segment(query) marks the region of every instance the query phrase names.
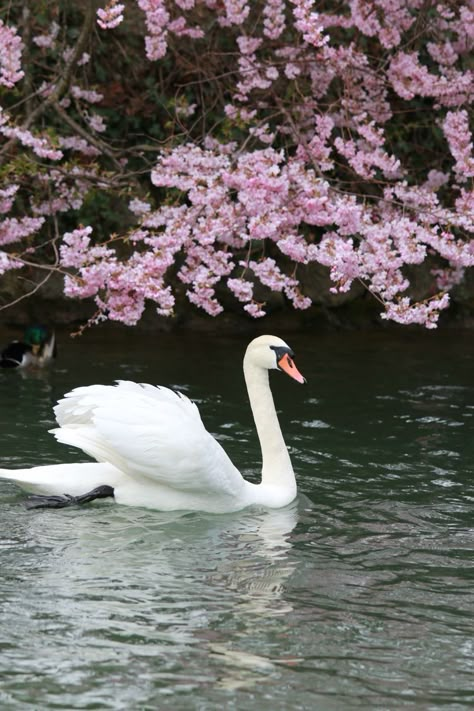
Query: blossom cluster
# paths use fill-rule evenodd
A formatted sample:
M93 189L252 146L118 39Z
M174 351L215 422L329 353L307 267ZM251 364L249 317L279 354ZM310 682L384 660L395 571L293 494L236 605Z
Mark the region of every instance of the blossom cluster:
M0 134L8 138L13 138L17 140L24 146L32 149L35 154L39 157L49 159L54 161L59 160L63 157L63 153L58 149L54 147L47 136L34 135L31 131L22 128L12 124L9 116L3 112L0 106Z
M116 0L110 0L105 8L99 8L97 11L97 22L101 29L113 29L123 22L123 13L125 6Z
M7 26L0 18L0 46L2 50L0 53L0 83L6 87L11 88L25 75L21 67L21 56L23 45L15 27Z
M26 252L30 258L52 233L61 241L56 266L65 272L65 293L72 298L93 298L102 317L133 325L151 301L160 315L172 315L181 296L211 316L217 316L230 302L254 318L263 317L271 306L271 293L298 310L313 306L314 263L327 268L333 294L347 294L357 281L380 302L383 319L435 328L440 311L448 307L451 292L474 264L474 154L469 110L474 95L474 76L469 59L474 47L474 10L471 2L425 4L422 0L343 0L338 4L302 0L137 0L127 4L109 0L95 14L102 46L125 47L129 33L141 40L150 74L137 105L140 111L153 92L151 77L174 72L180 76L171 98L148 116L174 113L177 129L168 140L124 148L126 136L117 138L118 117L125 124L130 107L106 113L115 91L122 88L116 71L101 82L94 73L94 47L60 45L61 29L55 14L27 33L20 18L0 20L0 132L9 164L0 183L0 272L20 267ZM87 196L109 196L126 216L118 233L88 219ZM22 50L29 36L28 56L39 60L23 83ZM417 293L416 272L423 267L430 277L422 293ZM28 83L26 101L4 100L4 95L18 91ZM36 102L38 121L32 122L22 106ZM63 87L64 61L72 68ZM15 153L18 144L24 149L21 161Z
M474 178L474 160L472 136L469 130L469 121L466 109L455 112L451 111L447 113L446 117L443 123L443 130L449 145L450 151L456 162L454 169L460 181L464 182L469 178Z

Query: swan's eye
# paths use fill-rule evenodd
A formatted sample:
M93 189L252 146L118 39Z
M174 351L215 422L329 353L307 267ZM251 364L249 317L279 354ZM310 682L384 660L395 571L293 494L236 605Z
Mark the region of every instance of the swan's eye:
M271 350L275 352L278 366L279 365L281 360L285 358L285 356L292 357L294 357L294 352L290 349L287 347L274 346L270 346Z

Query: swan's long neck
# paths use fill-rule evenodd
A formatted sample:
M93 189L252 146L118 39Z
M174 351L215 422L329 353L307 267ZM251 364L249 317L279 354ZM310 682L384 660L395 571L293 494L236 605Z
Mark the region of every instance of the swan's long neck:
M289 454L283 438L269 384L269 375L267 370L255 365L248 358L244 358L244 374L251 407L262 451L262 484L283 487L296 490L296 482Z

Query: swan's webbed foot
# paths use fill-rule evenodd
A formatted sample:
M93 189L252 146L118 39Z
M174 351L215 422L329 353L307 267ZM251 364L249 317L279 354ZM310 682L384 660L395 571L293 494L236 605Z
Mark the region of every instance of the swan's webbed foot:
M35 495L29 496L25 502L25 506L27 509L46 508L61 508L75 504L75 497L65 494L63 495Z
M104 485L96 488L91 491L79 496L72 496L67 494L61 495L31 495L25 502L26 509L49 508L62 508L74 505L79 505L90 502L96 499L114 497L114 490L112 486Z

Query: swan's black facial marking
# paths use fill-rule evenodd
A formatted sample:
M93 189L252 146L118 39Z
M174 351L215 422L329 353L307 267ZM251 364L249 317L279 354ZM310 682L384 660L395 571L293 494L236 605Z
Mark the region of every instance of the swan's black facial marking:
M300 373L293 360L294 352L289 347L281 346L269 346L275 352L276 358L276 368L283 372L301 384L306 383L304 376Z
M282 346L269 346L274 351L276 355L277 365L281 371L279 364L282 358L287 354L292 360L294 357L294 353L291 348Z

